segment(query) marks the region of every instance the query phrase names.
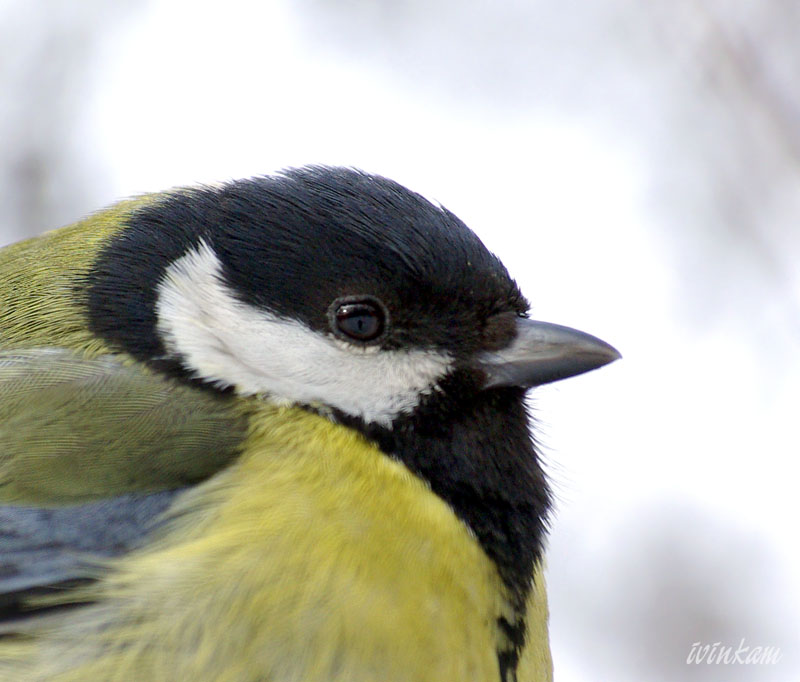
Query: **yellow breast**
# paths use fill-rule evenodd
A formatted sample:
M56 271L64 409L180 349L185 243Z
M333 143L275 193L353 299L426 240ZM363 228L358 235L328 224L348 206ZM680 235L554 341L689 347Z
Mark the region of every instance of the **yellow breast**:
M240 462L183 496L163 533L147 549L116 562L111 576L86 591L98 605L67 612L62 628L35 641L36 655L23 658L42 662L31 669L31 679L74 680L290 680L320 682L467 680L499 680L497 652L504 642L496 620L511 615L499 574L468 529L424 483L351 430L299 409L273 407L253 401L253 426Z

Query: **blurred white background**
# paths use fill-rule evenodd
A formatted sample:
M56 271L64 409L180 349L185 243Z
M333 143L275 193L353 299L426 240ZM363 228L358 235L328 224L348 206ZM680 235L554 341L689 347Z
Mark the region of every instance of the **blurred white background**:
M240 177L311 162L353 165L386 175L440 201L467 222L503 260L533 303L534 317L582 328L618 346L625 360L595 373L536 391L532 400L544 453L558 499L548 556L553 648L558 681L757 681L800 680L800 493L797 470L800 446L800 4L751 0L565 0L557 4L540 0L295 0L206 2L201 0L0 0L0 238L5 243L64 224L122 197L175 185ZM777 665L687 665L693 642L738 647L779 647Z

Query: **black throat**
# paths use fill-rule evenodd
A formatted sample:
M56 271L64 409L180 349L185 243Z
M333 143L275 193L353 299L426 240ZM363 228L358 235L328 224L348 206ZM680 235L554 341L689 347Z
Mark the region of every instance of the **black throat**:
M401 461L415 474L429 483L433 492L450 505L454 512L475 534L482 548L497 567L501 578L508 589L511 603L517 616L513 622L501 618L499 625L511 641L511 649L497 652L502 680L514 680L520 652L525 640L525 604L530 591L534 565L542 556L551 499L549 488L530 434L523 389L505 388L482 391L475 390L470 377L457 374L444 381L441 392L424 402L413 414L398 418L390 428L365 423L358 419L339 414L337 419L363 433L387 454Z

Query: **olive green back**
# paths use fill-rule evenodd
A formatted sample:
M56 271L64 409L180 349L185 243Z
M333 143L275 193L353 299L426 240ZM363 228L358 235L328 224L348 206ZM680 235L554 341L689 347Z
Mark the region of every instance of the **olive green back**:
M152 194L120 203L74 224L0 249L0 349L23 348L54 345L95 354L109 352L102 341L93 337L89 329L79 290L82 278L89 271L96 256L106 241L121 229L124 218L132 210L154 199Z

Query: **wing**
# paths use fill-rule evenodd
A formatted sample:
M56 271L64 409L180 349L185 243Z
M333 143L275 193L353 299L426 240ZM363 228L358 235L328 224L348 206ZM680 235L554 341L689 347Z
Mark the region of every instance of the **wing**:
M121 555L134 548L155 525L180 489L209 477L235 458L247 430L247 417L234 401L217 393L177 382L112 356L90 359L61 348L0 352L0 506L0 547L0 622L0 632L11 632L19 618L48 614L47 602L39 603L36 598L73 587L98 575L98 559Z
M125 495L102 501L55 508L18 507L14 506L0 507L0 623L47 611L46 603L37 606L36 597L62 591L95 577L98 573L97 559L118 556L136 547L147 534L153 530L179 490L147 494Z
M86 358L68 350L51 348L0 352L0 503L47 505L71 504L131 493L174 489L203 480L228 464L237 454L247 432L247 416L235 400L212 390L192 386L157 374L113 356Z

